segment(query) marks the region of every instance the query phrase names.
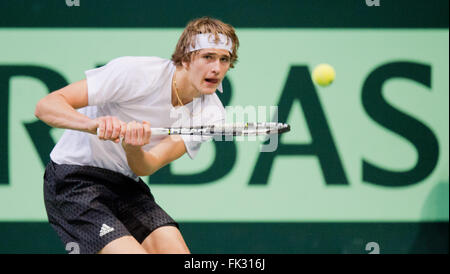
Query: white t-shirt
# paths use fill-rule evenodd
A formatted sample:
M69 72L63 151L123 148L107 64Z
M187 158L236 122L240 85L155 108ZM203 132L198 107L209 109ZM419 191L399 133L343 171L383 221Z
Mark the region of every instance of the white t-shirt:
M172 78L176 68L171 60L154 57L131 57L127 56L114 59L104 66L86 71L86 75L88 90L88 106L77 110L90 118L105 116L116 116L120 121L129 122L134 120L138 122L149 121L152 127L191 126L220 123L225 119L225 110L217 94L205 95L182 107L174 108L172 104ZM138 179L128 165L125 153L120 143L99 140L95 135L79 131L66 129L63 135L50 154L50 158L58 164L86 165L104 168L119 172L136 180ZM202 143L212 138L197 136L182 136L189 158L194 159ZM143 150L148 151L168 136L152 136L149 144L144 146Z

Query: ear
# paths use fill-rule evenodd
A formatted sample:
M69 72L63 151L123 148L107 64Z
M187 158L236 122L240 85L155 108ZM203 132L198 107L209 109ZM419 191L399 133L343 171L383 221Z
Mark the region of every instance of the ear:
M186 61L182 61L181 63L184 69L187 70L189 69L190 62Z
M182 64L184 68L184 69L188 70L190 66L190 63L195 59L198 52L199 51L193 51L195 52L191 52L187 58L182 58L185 60L182 60Z

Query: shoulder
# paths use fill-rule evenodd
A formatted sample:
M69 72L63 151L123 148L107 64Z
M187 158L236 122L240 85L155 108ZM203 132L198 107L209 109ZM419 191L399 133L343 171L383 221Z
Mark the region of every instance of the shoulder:
M221 109L224 110L224 107L221 101L216 93L212 93L214 94L207 95L207 99L209 99L211 105L212 105L216 106Z
M107 65L118 66L124 69L129 70L139 71L139 70L143 71L147 70L160 71L170 67L172 64L171 60L166 59L158 57L148 56L122 56L124 57L119 57L111 60Z
M155 65L170 62L170 60L154 56L122 56L115 58L108 62L111 63L132 64L137 65L145 63L150 63Z
M172 61L167 59L151 56L124 56L113 59L107 64L118 68L118 70L122 71L127 77L130 81L136 81L141 82L143 81L149 84L153 83L162 77L166 75L170 75L170 72L173 67Z
M225 118L225 109L221 101L216 93L215 93L208 95L204 95L204 105L202 111L202 117L205 117L208 121L208 123L212 123L226 119Z

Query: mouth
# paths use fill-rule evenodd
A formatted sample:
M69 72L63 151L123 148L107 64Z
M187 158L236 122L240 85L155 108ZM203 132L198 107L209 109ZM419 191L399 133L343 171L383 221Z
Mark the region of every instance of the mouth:
M219 79L215 78L205 78L205 82L209 83L210 84L215 85L219 83Z

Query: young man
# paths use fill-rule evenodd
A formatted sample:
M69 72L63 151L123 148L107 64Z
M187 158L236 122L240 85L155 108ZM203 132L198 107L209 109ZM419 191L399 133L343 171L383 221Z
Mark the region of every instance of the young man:
M151 136L151 127L184 126L216 123L224 120L224 108L214 91L221 90L221 82L229 68L236 62L239 43L233 27L215 19L205 17L191 21L181 35L171 61L155 57L120 57L99 68L86 71L86 79L69 85L48 95L39 101L36 107L35 115L50 126L67 129L51 153L51 162L47 165L44 176L44 198L49 222L65 244L74 243L78 245L80 253L190 253L178 228L178 224L157 204L148 187L138 176L149 176L165 165L179 158L186 152L193 160L204 139L196 139L192 136Z

